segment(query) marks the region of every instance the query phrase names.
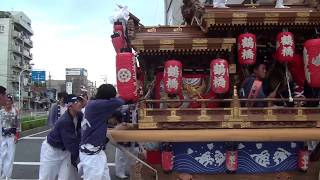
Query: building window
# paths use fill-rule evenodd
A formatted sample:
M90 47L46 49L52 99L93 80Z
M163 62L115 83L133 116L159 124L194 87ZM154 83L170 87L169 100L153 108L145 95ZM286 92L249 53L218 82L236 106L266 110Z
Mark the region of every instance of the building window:
M0 25L0 33L3 33L5 29L5 26L4 25Z

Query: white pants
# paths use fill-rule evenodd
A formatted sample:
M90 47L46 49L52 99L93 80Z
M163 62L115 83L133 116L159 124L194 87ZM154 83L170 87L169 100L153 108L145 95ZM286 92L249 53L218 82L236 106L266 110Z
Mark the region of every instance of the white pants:
M14 157L15 153L15 144L14 139L15 141L15 136L5 136L7 137L2 137L1 148L1 160L2 162L0 171L2 172L2 177L6 177L11 178L12 174Z
M80 163L78 166L79 172L82 172L83 174L82 178L84 179L82 180L111 180L107 163L107 159L106 155L104 151L100 151L98 154L94 155L88 155L84 153L80 152Z
M116 175L130 175L129 171L130 173L131 168L135 161L127 156L125 153L120 150L121 149L116 148L115 157L115 171ZM135 143L131 143L133 144L129 147L126 147L126 149L137 156L138 155L138 151L136 151L135 147Z
M42 180L56 180L57 176L59 180L70 180L73 175L74 171L74 167L71 163L71 155L69 151L63 151L59 149L55 148L48 144L46 140L42 143L40 157L40 162L39 179Z
M115 157L115 171L116 175L128 175L129 170L130 166L129 163L129 159L120 149L116 148Z

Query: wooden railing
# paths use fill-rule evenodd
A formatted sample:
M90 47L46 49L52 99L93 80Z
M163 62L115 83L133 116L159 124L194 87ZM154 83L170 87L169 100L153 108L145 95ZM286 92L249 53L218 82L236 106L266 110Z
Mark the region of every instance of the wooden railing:
M315 128L320 127L320 107L306 107L302 105L308 102L319 102L320 100L315 98L311 99L301 98L292 99L294 104L292 107L284 106L275 106L272 104L279 102L290 101L288 100L271 98L265 99L239 99L235 89L234 97L231 99L208 99L186 100L144 100L140 102L139 123L139 129L200 129L223 128L307 128ZM190 103L198 103L199 107L197 108L187 108L183 107L175 108L169 105L173 103L177 104ZM214 103L218 105L216 108L208 108L209 103ZM260 103L265 104L265 107L255 107L255 103Z

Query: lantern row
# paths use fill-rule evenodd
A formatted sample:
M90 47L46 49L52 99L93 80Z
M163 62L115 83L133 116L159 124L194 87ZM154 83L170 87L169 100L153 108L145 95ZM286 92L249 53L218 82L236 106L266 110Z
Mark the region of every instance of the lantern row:
M306 41L304 45L303 58L295 53L295 45L293 33L288 32L282 32L277 35L277 37L275 57L278 62L288 65L288 69L289 69L293 78L298 85L302 86L306 80L311 87L316 88L320 88L320 61L320 39L313 39ZM137 69L136 64L136 60L134 54L130 52L121 52L123 48L127 48L128 47L125 36L122 23L114 23L114 33L112 36L112 40L115 50L117 53L116 60L117 82L118 93L127 101L138 101L138 90L136 73ZM224 59L213 59L210 64L210 87L213 92L219 94L227 93L230 89L229 68L228 62ZM166 93L170 95L178 95L182 93L182 63L177 60L167 60L164 65L164 88ZM257 53L257 44L256 35L249 33L244 33L239 36L237 41L238 51L238 57L240 65L251 65L256 63Z

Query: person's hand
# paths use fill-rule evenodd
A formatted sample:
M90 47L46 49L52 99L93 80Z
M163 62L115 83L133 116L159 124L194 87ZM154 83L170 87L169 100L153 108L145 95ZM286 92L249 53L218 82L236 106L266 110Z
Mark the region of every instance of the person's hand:
M114 129L117 130L125 130L129 129L129 125L128 127L127 123L123 122L123 123L117 125Z

